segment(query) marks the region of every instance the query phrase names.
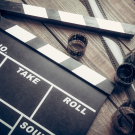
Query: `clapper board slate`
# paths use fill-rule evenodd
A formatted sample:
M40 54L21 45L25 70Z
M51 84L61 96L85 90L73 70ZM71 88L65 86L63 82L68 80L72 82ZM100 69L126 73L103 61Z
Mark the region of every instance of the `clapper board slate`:
M93 31L104 34L112 34L116 36L116 35L124 37L132 38L135 34L135 25L128 24L124 23L116 22L114 21L97 18L76 14L60 11L55 10L51 9L48 9L40 7L29 5L19 3L11 2L7 2L2 1L1 3L0 1L0 10L5 13L11 14L12 15L16 15L33 19L37 19L41 21L63 25L65 25L84 29Z
M113 91L114 85L108 80L94 71L86 67L80 63L53 48L48 44L43 41L39 38L7 20L3 17L1 17L0 28L1 29L0 34L0 84L0 128L3 135L25 135L29 134L42 135L53 134L62 135L82 135L86 134L95 118L97 114L108 95Z
M68 72L61 67L51 61L47 57L45 58L23 44L2 31L0 31L0 70L0 110L0 132L2 132L2 135L19 135L36 134L43 135L55 135L53 134L62 135L82 135L86 134L89 129L99 110L107 97L107 96L100 91L95 87L81 80L72 74Z

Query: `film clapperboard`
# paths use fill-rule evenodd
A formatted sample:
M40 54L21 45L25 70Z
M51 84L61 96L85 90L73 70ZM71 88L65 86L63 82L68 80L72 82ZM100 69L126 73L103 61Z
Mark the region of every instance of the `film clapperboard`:
M1 17L0 26L0 94L0 134L5 135L56 135L86 135L91 125L108 95L110 95L114 88L114 84L104 77L87 67L54 48L39 38L23 29L17 25L9 21L3 17ZM64 16L64 12L61 12L38 7L10 2L3 2L0 5L0 9L1 11L15 15L21 15L24 17L30 17L43 20L43 16L47 20L54 22L56 16L58 23L74 26L83 26L80 24L75 24L75 22L69 23L70 19L65 21L60 17ZM132 37L134 33L125 32L125 35L119 31L118 32L109 30L110 32L119 34L122 36L128 36ZM36 14L32 11L40 11L38 13L47 13L45 14ZM78 19L82 19L81 15L76 15ZM91 19L95 19L88 16L85 21ZM68 13L72 16L75 16L75 14ZM100 28L103 30L108 31L105 28ZM101 29L99 28L93 28L96 30ZM85 26L92 28L94 26Z

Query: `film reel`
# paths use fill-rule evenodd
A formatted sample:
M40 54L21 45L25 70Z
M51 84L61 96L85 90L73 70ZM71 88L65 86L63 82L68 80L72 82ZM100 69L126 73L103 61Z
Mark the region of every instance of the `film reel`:
M125 63L121 65L117 68L116 74L114 78L115 81L118 86L123 87L128 87L133 83L134 75L134 66L133 65L128 63Z
M113 114L112 119L112 127L114 131L120 134L129 135L133 135L135 132L135 126L134 128L135 120L135 111L130 107L121 107ZM122 115L121 113L122 111Z
M84 55L88 41L86 36L82 33L73 33L68 39L68 43L67 50L71 57L75 58L73 59L78 59L82 57Z

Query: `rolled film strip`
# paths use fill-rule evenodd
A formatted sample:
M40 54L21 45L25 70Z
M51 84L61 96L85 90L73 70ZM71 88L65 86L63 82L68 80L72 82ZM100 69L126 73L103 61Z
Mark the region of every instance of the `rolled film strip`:
M123 63L125 64L120 65L117 70L116 73L115 78L114 78L117 85L118 83L118 86L123 87L127 87L131 86L132 82L133 84L134 74L134 68L131 64L127 63Z
M86 36L82 33L73 33L73 34L69 36L68 41L68 43L67 50L71 57L76 58L74 59L79 59L80 58L84 55L88 41Z
M72 73L76 75L85 81L96 87L100 90L108 95L109 93L110 95L114 87L114 84L106 78L96 72L85 66L79 62L70 57L63 53L59 51L50 45L46 43L41 39L32 34L15 24L9 21L3 17L1 17L0 29L14 37L20 41L26 44L39 52L52 60L57 63L61 66L64 67Z
M135 111L130 107L122 107L122 106L117 110L116 111L112 116L112 127L115 132L119 134L131 135L135 134L135 125L134 127L135 121ZM120 113L121 111L123 114L123 115Z
M120 36L132 38L135 34L135 25L133 25L117 22L109 20L105 20L104 18L97 18L71 13L49 9L44 8L35 6L18 3L13 2L9 2L5 1L7 2L1 2L0 5L0 10L4 12L5 13L16 15L33 19L36 19L50 23L56 23L62 25L72 26L78 28L85 29L98 32L99 33L111 34Z
M135 109L135 99L133 100L125 100L123 104L120 106L125 107L130 107L134 109Z

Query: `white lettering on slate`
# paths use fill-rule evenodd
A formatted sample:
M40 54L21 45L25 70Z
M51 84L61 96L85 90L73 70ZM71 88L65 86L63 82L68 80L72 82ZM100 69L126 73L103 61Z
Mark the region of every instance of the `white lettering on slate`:
M82 105L78 104L76 101L72 101L71 98L67 97L62 101L64 102L70 106L70 107L75 108L75 110L79 112L84 115L87 113L85 113L86 109L87 108L82 108Z
M6 53L7 53L8 48L5 46L2 45L4 44L0 44L0 51Z
M20 124L20 128L23 129L25 129L27 133L31 133L33 135L46 135L41 133L43 132L40 132L32 126L28 126L28 123L27 122L23 122L21 126Z
M41 80L27 71L26 71L22 68L20 66L17 72L18 73L22 76L24 77L33 83L36 84Z

